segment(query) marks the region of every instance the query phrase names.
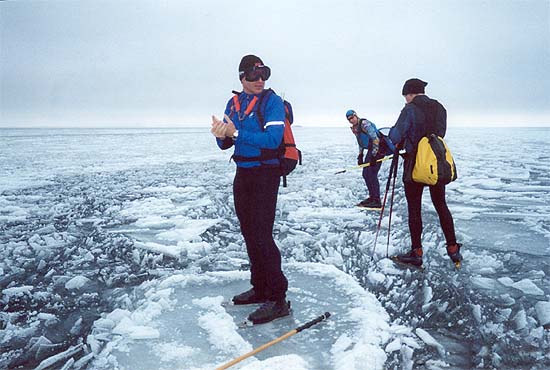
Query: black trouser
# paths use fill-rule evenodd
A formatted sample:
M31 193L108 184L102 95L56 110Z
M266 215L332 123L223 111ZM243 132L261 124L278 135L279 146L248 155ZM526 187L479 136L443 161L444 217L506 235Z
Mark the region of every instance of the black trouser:
M422 223L421 206L423 189L426 185L412 181L405 181L404 185L408 208L408 218L412 247L413 249L422 247L421 239L422 231ZM445 200L445 185L436 185L434 186L429 186L431 199L438 215L441 227L445 236L447 245L452 245L456 244L456 239L453 219Z
M280 177L279 168L268 167L242 168L238 167L234 178L233 189L235 208L240 224L241 231L246 243L251 269L251 283L254 288L255 292L272 300L285 299L288 286L288 282L281 269L281 254L273 239L273 228Z

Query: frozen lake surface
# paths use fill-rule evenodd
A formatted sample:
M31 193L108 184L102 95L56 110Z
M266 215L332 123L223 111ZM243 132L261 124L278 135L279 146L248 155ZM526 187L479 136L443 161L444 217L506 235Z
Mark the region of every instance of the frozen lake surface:
M273 338L224 327L247 312L216 311L212 302L246 287L246 272L238 270L248 261L232 205L233 163L229 163L230 152L219 151L206 127L183 129L0 129L0 368L123 368L126 354L147 351L161 357L155 365L185 369L211 369ZM275 235L291 279L289 299L297 303L292 319L271 332L275 337L330 309L318 302L330 302L336 291L322 288L336 279L341 282L342 301L349 303L335 307L341 313L310 333L299 333L292 342L242 364L242 369L284 368L319 369L322 362L326 369L439 368L550 368L550 154L550 128L515 129L451 128L446 136L457 163L459 179L447 187L447 197L465 259L462 270L456 273L449 264L437 218L426 193L424 211L425 272L397 269L385 256L409 250L405 198L398 178L389 243L386 247L388 219L386 212L377 247L372 246L379 214L357 210L352 206L367 195L359 170L335 175L336 170L354 165L357 144L346 125L341 128L295 128L295 135L305 163L289 176L289 188L280 188ZM186 329L205 327L200 318L210 313L236 344L228 349L222 345L225 340ZM180 287L173 279L194 277L204 280L204 289ZM375 338L357 328L357 323L370 326L369 315L381 315L380 325L371 330ZM384 191L389 162L384 163L380 172L381 186ZM383 363L366 361L360 353L382 359ZM204 315L185 311L198 304ZM326 329L330 339L318 342ZM356 306L361 296L370 303ZM175 318L176 312L183 316L180 324ZM309 295L318 295L310 302L304 299ZM178 340L178 332L190 341ZM209 284L208 276L219 276Z

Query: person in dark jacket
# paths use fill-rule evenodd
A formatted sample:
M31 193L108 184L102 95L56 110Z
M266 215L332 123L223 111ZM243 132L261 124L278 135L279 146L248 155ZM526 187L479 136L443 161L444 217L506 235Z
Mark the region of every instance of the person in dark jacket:
M259 103L265 91L265 82L270 77L271 71L269 67L264 65L261 59L254 55L245 55L239 65L239 78L244 90L227 102L223 121L213 116L211 132L216 138L218 146L223 150L234 147L234 158L237 168L233 184L234 203L242 234L245 241L250 262L251 278L251 289L232 298L235 305L254 304L262 304L259 308L250 314L248 319L256 324L271 321L276 318L289 315L291 303L286 301L288 283L281 266L281 254L272 236L280 178L280 166L277 157L277 150L283 138L285 111L282 99L274 93L269 95L265 103ZM260 105L265 108L261 114L263 121L261 126L258 116Z
M422 266L422 257L423 253L421 240L422 232L422 218L421 209L422 195L425 185L412 180L412 171L414 167L417 146L420 139L428 133L428 119L436 120L430 124L431 130L440 137L444 137L446 132L446 110L438 101L431 99L425 95L425 87L427 83L419 79L414 78L406 81L401 92L407 103L402 110L396 123L391 129L389 135L390 139L399 149L404 148L406 152L405 157L403 175L404 188L408 207L408 219L411 241L411 252L395 257L400 262L417 266ZM457 244L453 218L446 203L445 194L445 184L429 186L432 203L436 210L446 240L447 252L453 262L460 263L462 256L460 252L461 244Z
M387 154L386 150L387 146L381 144L381 135L376 127L374 123L364 118L359 118L356 112L350 109L346 113L346 117L350 124L350 129L356 137L359 149L357 160L358 165L368 164L368 166L363 167L362 174L364 180L368 191L369 197L357 204L358 207L373 210L381 210L380 189L378 177L378 173L381 167L381 162L376 162ZM365 149L367 152L365 156Z

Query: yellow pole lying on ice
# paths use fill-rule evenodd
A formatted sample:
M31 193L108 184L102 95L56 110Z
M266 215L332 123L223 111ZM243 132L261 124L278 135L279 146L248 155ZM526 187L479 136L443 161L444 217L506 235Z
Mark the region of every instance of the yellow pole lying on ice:
M279 337L257 348L250 352L238 357L215 370L224 370L240 362L245 359L254 355L264 350L269 347L286 339L298 333L303 330L310 328L310 327L319 323L324 320L328 319L332 315L328 312L325 312L324 314L309 322L299 327L294 329Z

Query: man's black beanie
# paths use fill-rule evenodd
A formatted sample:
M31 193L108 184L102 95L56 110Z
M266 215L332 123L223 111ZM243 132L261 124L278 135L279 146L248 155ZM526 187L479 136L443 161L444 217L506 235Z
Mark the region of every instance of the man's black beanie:
M257 64L263 65L263 61L258 57L254 55L247 55L242 58L240 63L239 66L239 72L243 72L247 71L251 69Z
M425 87L428 83L416 78L412 78L412 79L407 80L404 85L402 91L402 95L404 96L410 94L414 94L425 93Z

